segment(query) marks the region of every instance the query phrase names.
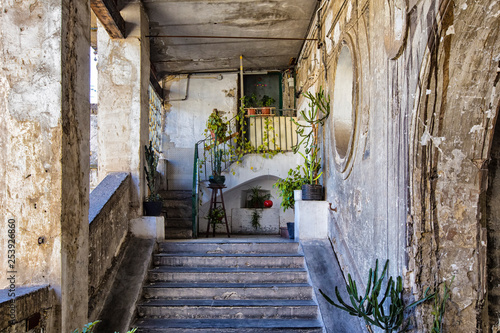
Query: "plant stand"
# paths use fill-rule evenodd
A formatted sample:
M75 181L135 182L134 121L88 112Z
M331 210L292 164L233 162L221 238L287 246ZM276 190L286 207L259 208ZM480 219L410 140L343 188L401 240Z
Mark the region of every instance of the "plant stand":
M216 208L218 203L220 203L224 212L224 219L226 226L227 234L228 238L230 237L230 233L227 218L224 202L222 189L227 187L226 186L222 184L218 184L212 183L214 184L209 184L208 189L209 187L212 191L211 200L210 202L209 215L212 210ZM206 235L207 239L209 237L210 225L212 223L208 223L207 226L207 231ZM215 237L216 230L216 226L214 224L213 229L213 236ZM217 192L220 192L220 201L217 201Z

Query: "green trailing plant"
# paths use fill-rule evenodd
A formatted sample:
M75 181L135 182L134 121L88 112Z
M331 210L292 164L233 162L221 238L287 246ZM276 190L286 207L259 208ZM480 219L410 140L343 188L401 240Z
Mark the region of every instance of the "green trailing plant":
M216 109L214 109L212 113L210 115L207 120L206 127L206 131L210 131L218 140L221 140L225 138L227 133L228 128L227 119L226 119L220 115L220 111Z
M255 229L257 229L261 227L260 223L261 215L258 209L255 209L252 214L251 221L252 227Z
M264 192L261 188L261 186L255 186L250 189L251 190L249 198L249 207L252 208L264 208L264 201L269 200L272 194L268 193L264 193Z
M294 153L297 153L302 146L304 149L304 154L301 153L305 160L304 164L305 170L309 184L317 184L319 178L321 174L318 175L321 163L321 159L319 157L319 152L318 135L319 127L324 125L330 114L330 97L324 93L324 92L321 86L315 95L305 91L304 95L309 101L308 105L310 109L306 110L302 110L300 113L306 124L299 124L296 120L292 119L297 127L297 134L299 135L300 139L296 145L292 147Z
M294 209L294 202L295 204L294 195L294 190L300 190L303 184L305 184L305 177L301 173L301 167L299 166L295 169L291 169L289 170L287 178L283 179L280 179L272 186L278 189L278 195L282 198L280 206L283 208L283 212L290 208Z
M434 318L433 322L433 326L430 333L442 333L442 323L443 317L445 313L446 307L445 309L446 303L450 296L450 289L452 284L454 280L454 276L453 276L449 285L445 281L444 283L442 297L439 289L435 294L434 302L433 307L432 314Z
M87 324L82 328L81 333L92 333L95 327L100 321L101 320L96 320L98 321L91 322ZM137 328L133 328L133 329L128 331L127 333L135 333L137 330ZM80 331L78 328L71 333L80 333ZM114 332L117 333L119 332Z
M157 201L161 201L161 198L158 192L159 191L158 184L157 179L158 181L158 174L157 170L158 162L158 157L155 152L152 146L152 141L149 141L149 147L145 145L145 154L146 164L144 168L146 175L147 183L149 191L149 195L147 196L146 201L153 202Z
M336 303L321 290L319 290L322 295L329 303L338 308L347 312L351 315L363 318L367 326L371 330L370 325L378 327L389 333L398 331L401 327L402 332L407 329L409 322L404 324L404 313L418 305L433 298L435 294L428 294L429 288L425 291L423 298L406 306L403 299L403 291L402 278L398 276L395 282L391 276L386 285L385 291L381 290L388 269L389 259L386 262L379 278L378 273L378 261L377 259L374 271L370 268L365 294L358 293L356 282L352 280L349 273L346 288L351 305L347 304L341 297L337 287L335 287L335 293L339 304Z

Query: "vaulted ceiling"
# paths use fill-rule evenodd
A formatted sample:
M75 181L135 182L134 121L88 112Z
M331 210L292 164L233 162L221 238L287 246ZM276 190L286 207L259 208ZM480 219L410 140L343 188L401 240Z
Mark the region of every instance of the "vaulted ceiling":
M242 55L244 70L262 70L285 69L297 58L316 8L318 0L154 0L142 0L150 21L151 60L160 75L179 73L237 71L240 66L240 55Z

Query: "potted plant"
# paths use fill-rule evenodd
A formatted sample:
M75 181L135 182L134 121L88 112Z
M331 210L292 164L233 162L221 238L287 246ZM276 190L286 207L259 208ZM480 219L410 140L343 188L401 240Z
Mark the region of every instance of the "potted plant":
M146 164L144 168L146 174L146 178L149 191L149 195L147 196L143 205L144 207L144 214L147 216L160 216L162 211L163 202L158 192L158 171L157 173L158 158L152 146L152 142L150 140L149 147L145 145L145 154Z
M219 206L220 207L215 207L211 209L205 217L208 221L208 223L212 225L213 233L215 236L216 227L217 225L222 223L222 220L225 216L225 212L223 208Z
M211 161L212 175L209 176L209 181L210 183L222 185L225 181L225 177L222 173L222 159L223 153L222 149L219 149L217 144L215 142L211 150ZM215 140L217 141L217 136Z
M248 205L249 208L264 208L264 202L270 199L271 195L270 193L264 193L264 192L261 188L261 186L255 186L250 189L251 191L249 196Z
M271 112L271 108L269 107L275 103L275 99L266 95L264 95L261 100L262 106L262 114L270 114Z
M302 200L322 200L323 196L323 186L317 183L322 173L319 172L321 167L321 159L319 155L320 150L318 142L318 134L319 126L323 126L330 113L330 99L328 95L325 96L324 90L320 87L319 91L314 95L308 92L303 94L309 101L309 110L299 112L306 123L305 125L299 124L296 120L291 119L297 126L297 132L301 139L293 148L294 153L297 153L301 147L304 147L304 153L300 153L304 158L304 163L302 167L305 175L305 182L302 186Z
M278 194L282 199L280 206L285 211L288 209L293 209L295 204L294 195L294 190L301 190L302 185L306 182L305 177L301 173L301 169L299 165L296 169L291 169L289 170L287 178L283 179L280 179L272 186L278 189Z
M256 113L256 109L254 109L258 106L257 97L255 94L253 94L249 96L244 96L243 101L244 107L247 111L249 116L250 115L255 115Z
M284 212L288 209L293 209L295 204L294 191L297 190L301 190L302 185L306 182L305 177L301 173L301 166L299 166L295 169L291 169L289 170L287 178L283 179L280 179L272 186L278 189L278 194L282 199L280 206L282 207ZM294 228L295 230L294 222L287 222L287 228L288 238L294 239Z

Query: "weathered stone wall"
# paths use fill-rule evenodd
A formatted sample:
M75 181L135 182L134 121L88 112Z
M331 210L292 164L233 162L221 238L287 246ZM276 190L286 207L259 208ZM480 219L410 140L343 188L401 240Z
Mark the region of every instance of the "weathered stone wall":
M0 6L0 120L0 215L3 219L0 225L0 258L1 264L0 287L5 287L8 282L5 277L7 270L7 220L15 220L16 258L15 265L17 286L50 284L58 297L54 308L56 316L53 332L67 332L87 322L88 213L89 125L89 81L90 9L88 1L53 0L43 1L22 1L1 1Z
M136 216L142 215L142 202L145 195L144 154L144 146L148 144L149 116L149 101L148 90L150 78L150 59L149 40L146 36L149 30L149 24L147 16L141 3L136 1L128 1L120 13L126 22L127 35L125 39L111 39L103 27L98 24L98 55L99 59L98 72L98 102L99 106L98 119L98 147L99 155L98 174L99 180L104 179L109 172L130 172L132 179L131 203Z
M51 332L57 330L55 323L57 322L56 315L57 299L54 290L47 286L36 286L32 287L22 287L17 289L17 294L13 303L8 290L0 290L0 333Z
M116 270L116 259L126 238L129 228L129 210L131 183L130 175L127 173L111 173L96 187L90 196L89 231L89 266L88 270L89 278L89 316L93 321L102 308L107 295L107 284L113 275L113 271Z
M299 59L297 89L304 91L325 87L333 100L346 97L334 93L338 57L343 47L348 47L352 60L354 82L352 124L346 138L337 135L343 129L336 121L336 109L323 131L325 171L323 179L327 192L327 199L340 209L338 213L332 213L330 232L343 269L364 282L369 267L373 266L376 258L391 260L391 274L405 275L405 284L418 298L427 286L434 286L455 276L444 325L458 332L472 332L486 328L488 323L482 308L486 289L486 237L483 216L485 212L480 200L486 189L484 163L488 158L499 98L495 89L500 58L500 3L486 0L472 3L467 1L387 1L327 2L320 12L320 33L314 27L309 36L321 36L322 45L319 49L316 42L307 43ZM427 331L431 319L428 305L418 309L417 326L419 331ZM338 152L343 139L348 141L346 152ZM305 105L303 97L297 103Z

